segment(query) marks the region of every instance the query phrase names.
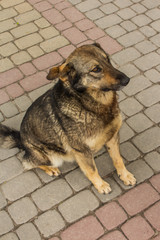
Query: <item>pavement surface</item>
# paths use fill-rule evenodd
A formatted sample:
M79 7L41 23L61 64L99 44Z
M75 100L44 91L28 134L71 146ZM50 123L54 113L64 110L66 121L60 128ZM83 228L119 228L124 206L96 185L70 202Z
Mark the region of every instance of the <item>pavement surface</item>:
M160 240L160 122L160 4L160 0L46 0L0 0L0 121L4 124L19 129L21 121L26 110L35 99L53 85L45 79L49 68L54 65L59 64L78 46L88 43L98 42L111 55L112 63L131 78L130 84L119 93L119 99L124 121L120 134L121 152L128 169L137 177L137 185L133 188L124 186L117 176L107 152L104 148L94 157L101 176L110 183L113 191L108 195L100 195L81 172L76 164L66 164L61 168L62 176L58 178L50 177L40 170L23 171L18 149L6 150L0 150L0 240L38 240L42 239L61 240L144 240L152 239Z

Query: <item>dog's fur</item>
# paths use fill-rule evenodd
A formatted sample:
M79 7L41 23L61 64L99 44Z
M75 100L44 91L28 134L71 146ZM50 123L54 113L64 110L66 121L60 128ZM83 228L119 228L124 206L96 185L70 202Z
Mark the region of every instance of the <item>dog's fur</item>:
M128 84L129 78L124 74L113 67L108 56L98 43L92 45L85 45L78 48L71 54L61 66L53 67L48 74L47 79L52 80L59 78L55 86L37 99L28 109L21 125L20 133L0 124L0 145L3 147L18 147L25 150L24 160L23 164L27 170L36 167L40 168L50 175L58 175L59 171L58 167L65 161L71 161L76 160L81 169L84 173L94 185L100 193L107 193L111 191L109 184L101 179L99 175L92 154L100 150L103 145L106 145L118 174L123 182L127 185L134 185L136 181L134 177L125 167L119 152L118 132L122 123L117 100L116 91Z

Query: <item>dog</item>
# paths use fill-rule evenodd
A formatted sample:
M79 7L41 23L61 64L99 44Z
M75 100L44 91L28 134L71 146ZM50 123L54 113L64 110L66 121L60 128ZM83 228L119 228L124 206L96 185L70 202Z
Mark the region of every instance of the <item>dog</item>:
M118 105L116 92L128 84L130 79L125 74L114 68L110 61L109 55L103 50L99 44L95 43L90 45L84 45L74 50L66 60L59 66L51 68L47 77L48 80L58 80L53 87L37 99L28 109L21 123L20 132L0 124L0 146L4 148L9 148L18 147L24 150L23 165L25 169L39 168L44 170L48 174L57 176L61 173L58 168L64 161L76 161L81 169L87 177L93 184L99 193L108 194L111 190L110 185L100 177L94 161L93 154L101 149L105 144L112 159L118 175L125 185L135 185L136 181L135 177L126 169L119 151L119 140L118 133L122 123L120 112Z

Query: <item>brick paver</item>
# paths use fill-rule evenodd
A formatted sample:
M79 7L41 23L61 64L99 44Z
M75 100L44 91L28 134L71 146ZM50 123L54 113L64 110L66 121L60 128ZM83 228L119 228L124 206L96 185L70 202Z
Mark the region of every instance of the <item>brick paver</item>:
M0 240L26 240L30 239L69 240L114 240L156 240L160 239L159 231L160 191L160 133L159 128L160 110L160 49L160 13L159 0L91 0L0 0L0 122L16 129L20 128L21 121L27 109L34 100L55 84L46 80L47 71L53 66L61 64L76 47L85 44L96 42L100 43L104 50L110 54L112 63L131 78L130 82L119 94L119 101L123 116L123 123L120 133L120 150L128 170L134 174L137 180L137 186L125 186L116 173L112 161L104 148L95 155L95 161L100 175L111 185L112 191L109 195L100 195L94 187L83 174L75 163L66 163L60 169L63 175L58 178L46 175L42 170L38 169L27 172L23 172L20 155L24 155L18 149L0 150Z

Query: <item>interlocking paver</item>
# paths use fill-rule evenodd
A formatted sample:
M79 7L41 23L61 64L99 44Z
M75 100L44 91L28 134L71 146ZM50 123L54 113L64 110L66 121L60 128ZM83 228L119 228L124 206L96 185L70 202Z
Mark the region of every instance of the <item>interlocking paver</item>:
M4 211L0 211L0 219L3 219L3 221L0 221L0 235L4 234L8 232L13 229L14 226L12 221L8 214Z
M160 85L156 84L158 85L154 85L140 93L136 96L139 101L147 107L149 107L156 103L160 101L160 94L159 96Z
M0 106L0 109L6 117L11 117L17 114L18 112L18 110L14 103L10 101L10 102L4 104Z
M17 65L18 65L22 64L31 60L31 58L29 54L25 51L20 51L22 52L19 52L11 56L11 60Z
M100 28L104 29L120 23L122 20L120 17L115 14L110 15L106 16L105 16L95 21L95 22Z
M101 238L99 239L102 240L116 240L114 239L122 240L126 240L126 239L122 233L118 231L114 231L112 232L107 234Z
M160 59L158 54L154 52L147 54L141 57L136 60L135 59L135 63L134 61L135 65L143 71L150 69L153 67L158 66L156 65L160 64Z
M7 202L1 191L0 192L0 209L1 209L7 205Z
M14 7L19 13L22 13L32 10L32 6L28 3L26 2L22 2L24 3L19 4Z
M18 238L14 233L11 233L4 235L1 237L0 236L0 240L18 240Z
M135 135L132 129L125 123L124 122L120 130L120 141L121 143L126 141L131 138Z
M150 180L151 183L158 192L160 192L160 174L155 175L157 176L153 176Z
M153 152L147 154L145 157L146 162L151 166L153 170L157 172L158 171L160 171L160 154L157 152L153 151Z
M19 149L18 148L6 149L2 149L1 147L0 152L0 161L6 159L7 159L13 156L18 153Z
M40 46L44 51L48 53L65 46L69 44L68 40L62 36L58 36L53 38L52 38L45 41L40 44Z
M26 111L28 109L32 102L31 101L27 96L23 96L16 98L15 101L16 104L21 111Z
M153 125L153 124L143 113L139 113L133 116L128 119L127 118L127 122L131 128L135 130L137 133L138 131L138 133L143 131L147 129Z
M126 160L131 161L135 160L140 156L140 152L135 148L133 144L129 142L126 142L120 145L120 150L122 155Z
M159 81L159 72L158 71L154 69L151 69L145 72L145 76L149 79L151 80L149 81L152 81L154 83L158 83Z
M6 90L9 95L11 98L15 98L20 96L24 94L24 90L22 89L18 83L13 83L15 84L12 84L6 87Z
M160 201L154 205L145 212L144 215L154 228L156 228L159 232L160 230L160 226L159 221L160 223L160 217L159 213L160 209Z
M99 1L97 0L87 0L84 2L80 3L76 6L81 12L85 12L91 10L100 6L101 5Z
M19 227L16 231L18 235L21 240L26 240L30 239L39 240L41 239L40 235L35 227L32 223L27 223Z
M115 53L112 57L112 58L117 64L121 65L125 65L125 64L138 58L139 56L140 58L140 54L135 48L131 47L126 49L125 49L118 53Z
M16 17L15 16L15 21L21 24L25 24L33 21L40 18L42 16L37 12L39 11L33 10L26 12L21 14Z
M140 31L135 30L135 31L128 33L124 35L119 38L118 39L118 40L120 43L121 44L125 47L129 47L137 43L142 41L145 37L144 35L139 32Z
M143 109L143 106L136 100L132 97L130 98L128 98L121 102L120 104L120 108L122 111L123 112L128 116L131 116L139 112ZM129 108L127 107L130 106Z
M26 63L20 66L19 67L19 68L23 73L24 74L27 76L35 73L36 72L36 68L32 65L34 64L28 63Z
M160 108L160 104L158 103L150 107L145 110L145 114L153 121L156 123L159 123L160 119L160 114L159 110Z

